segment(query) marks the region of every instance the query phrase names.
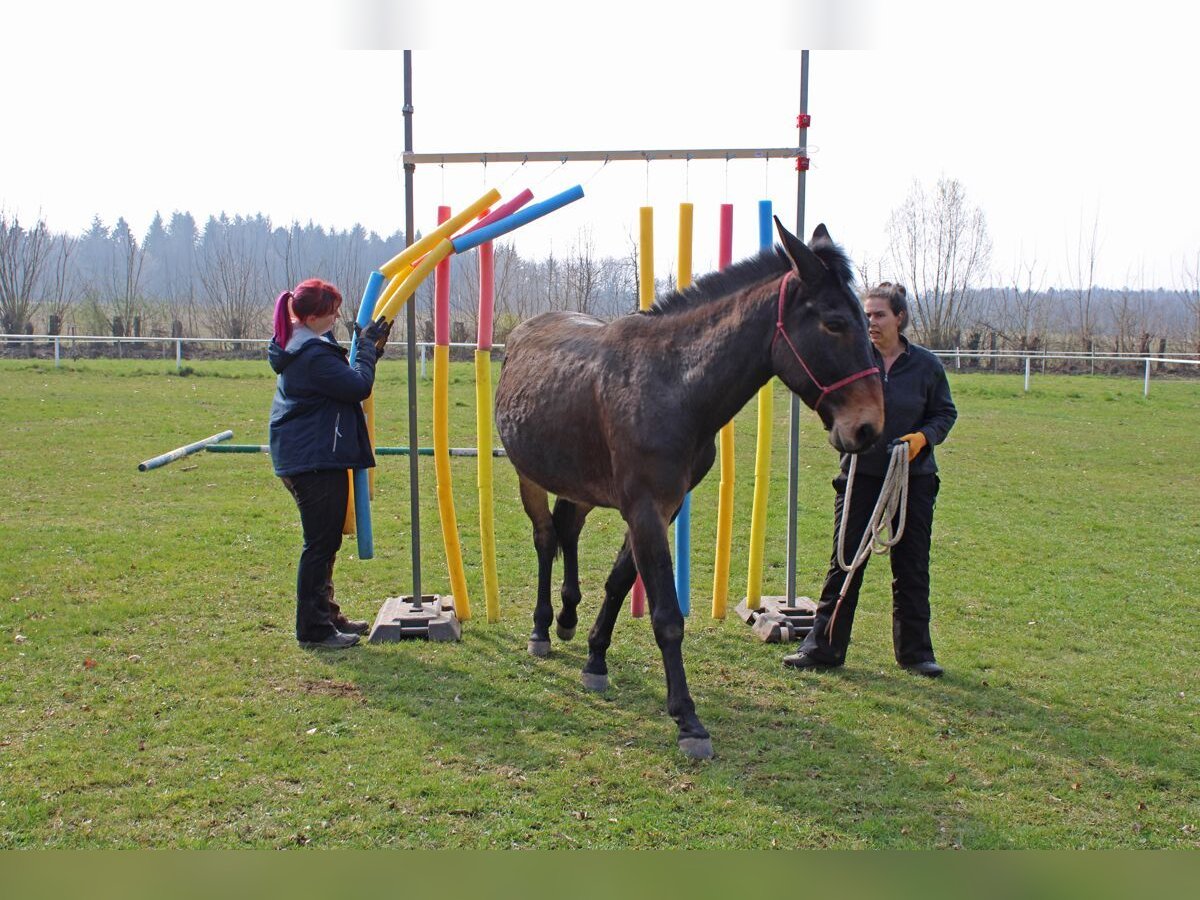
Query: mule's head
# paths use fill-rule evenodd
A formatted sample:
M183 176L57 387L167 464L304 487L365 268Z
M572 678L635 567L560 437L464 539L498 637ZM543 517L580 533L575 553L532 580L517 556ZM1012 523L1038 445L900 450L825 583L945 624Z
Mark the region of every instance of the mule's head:
M818 225L809 246L787 231L776 216L775 222L784 254L793 269L783 281L777 297L779 323L770 349L773 372L811 408L817 412L829 434L830 443L841 452L857 453L868 448L881 436L885 417L882 386L869 338L867 321L860 303L851 286L854 276L848 260L832 240L824 225Z

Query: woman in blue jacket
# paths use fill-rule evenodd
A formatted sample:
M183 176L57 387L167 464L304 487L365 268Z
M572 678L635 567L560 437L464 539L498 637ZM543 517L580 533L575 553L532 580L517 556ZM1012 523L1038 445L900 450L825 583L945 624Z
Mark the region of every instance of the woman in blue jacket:
M940 484L933 447L945 440L957 417L944 369L937 356L902 335L910 319L905 287L885 282L867 292L864 309L883 382L886 426L879 442L858 457L851 508L846 511L844 502L850 457L843 454L840 472L835 481L834 549L812 629L798 652L784 657L784 666L801 669L835 668L844 664L865 564L855 572L839 610L838 597L846 577L837 563L836 538L844 515L847 519L846 540L847 556L859 545L883 485L893 440L907 443L910 469L906 525L900 542L891 550L893 641L896 662L905 669L930 678L944 673L936 661L930 634L929 563L934 507Z
M355 645L369 624L347 620L334 601L332 576L336 553L340 549L349 493L348 470L375 466L361 403L372 391L377 357L381 355L390 326L370 326L360 335L355 365L348 365L348 353L331 335L343 298L335 286L312 278L277 297L274 316L274 335L268 351L270 366L279 375L269 423L269 442L274 469L295 500L300 512L304 543L297 574L296 638L302 646L339 649Z

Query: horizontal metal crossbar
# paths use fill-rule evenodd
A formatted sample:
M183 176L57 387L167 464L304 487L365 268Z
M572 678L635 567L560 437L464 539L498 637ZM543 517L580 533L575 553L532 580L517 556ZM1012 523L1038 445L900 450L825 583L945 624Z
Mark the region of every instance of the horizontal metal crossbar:
M503 162L561 162L596 161L602 162L619 161L771 159L789 159L807 155L807 147L789 147L791 148L689 149L628 150L584 150L426 153L405 152L402 156L406 164L434 163L439 164L455 164L459 163L480 164Z

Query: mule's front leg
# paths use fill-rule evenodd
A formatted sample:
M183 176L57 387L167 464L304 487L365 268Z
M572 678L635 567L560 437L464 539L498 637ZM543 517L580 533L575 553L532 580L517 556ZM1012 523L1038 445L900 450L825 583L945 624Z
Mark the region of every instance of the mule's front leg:
M605 598L588 638L589 654L583 670L582 677L584 688L595 691L605 691L608 686L608 674L606 658L616 620L636 577L637 571L634 561L628 534L605 584Z
M651 607L651 616L654 633L663 658L667 687L667 708L679 727L678 743L682 752L689 757L701 759L713 756L711 737L699 719L687 686L682 654L684 620L679 608L675 587L665 519L647 502L634 512L629 522L637 568L643 577Z

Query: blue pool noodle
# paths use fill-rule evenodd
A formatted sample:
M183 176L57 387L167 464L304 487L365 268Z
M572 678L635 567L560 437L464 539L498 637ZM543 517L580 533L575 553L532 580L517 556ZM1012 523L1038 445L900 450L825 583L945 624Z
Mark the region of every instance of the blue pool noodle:
M451 241L455 253L461 253L501 236L583 197L585 193L579 184L544 201L527 207L509 216L482 228L459 237Z
M766 250L772 248L774 241L774 233L772 213L772 200L759 200L759 232L760 250Z
M359 559L365 560L373 558L373 534L370 505L368 469L354 469L353 476L356 532L358 555ZM360 329L366 328L371 322L371 316L384 284L384 276L377 271L370 275L360 304L356 321ZM349 360L351 367L356 362L358 347L358 334L351 339Z
M691 495L689 491L684 498L675 522L675 583L678 602L682 615L686 617L690 614L690 517Z

